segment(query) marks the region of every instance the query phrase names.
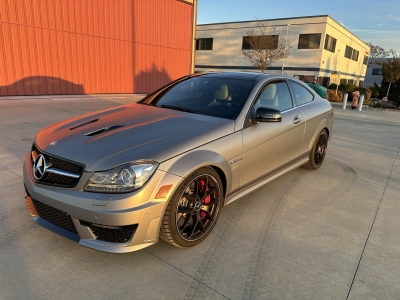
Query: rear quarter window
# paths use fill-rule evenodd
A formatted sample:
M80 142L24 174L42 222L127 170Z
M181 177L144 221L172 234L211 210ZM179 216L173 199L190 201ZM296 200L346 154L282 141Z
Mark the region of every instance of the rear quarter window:
M313 101L314 97L314 95L304 87L297 83L292 81L289 81L291 87L294 94L295 100L297 106L305 104Z

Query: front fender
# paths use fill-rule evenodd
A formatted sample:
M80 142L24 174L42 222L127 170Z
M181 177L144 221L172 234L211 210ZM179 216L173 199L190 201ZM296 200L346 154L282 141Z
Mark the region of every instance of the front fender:
M242 167L240 157L242 157L242 132L240 131L211 142L200 147L181 154L161 163L159 169L185 178L198 169L205 166L211 166L220 170L225 178L221 178L221 180L225 181L225 194L229 193L232 189L238 188L240 184L240 177Z
M174 174L185 178L198 169L202 167L208 166L215 167L219 168L224 174L226 178L221 178L222 180L226 179L227 189L231 190L231 185L227 179L232 177L232 172L228 161L224 157L217 153L213 151L207 150L193 150L193 151L185 153L166 162L162 163L159 167L160 170Z

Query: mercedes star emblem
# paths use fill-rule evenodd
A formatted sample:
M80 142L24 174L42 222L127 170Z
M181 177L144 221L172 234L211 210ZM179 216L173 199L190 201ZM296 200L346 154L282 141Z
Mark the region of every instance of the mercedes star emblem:
M49 166L49 164L45 157L41 154L39 155L38 155L33 165L33 171L34 177L38 180L42 179L45 174L47 169Z

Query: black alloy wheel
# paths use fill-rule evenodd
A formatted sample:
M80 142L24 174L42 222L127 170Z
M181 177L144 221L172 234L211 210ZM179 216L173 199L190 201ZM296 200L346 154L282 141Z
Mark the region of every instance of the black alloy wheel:
M309 162L306 163L303 167L308 169L315 170L319 168L322 164L324 160L326 154L328 143L328 136L327 132L324 128L318 136L314 143L313 147L310 152L309 157Z
M188 247L196 245L206 238L214 226L219 216L222 203L222 184L217 172L213 169L208 167L204 167L191 174L179 187L171 199L167 207L161 227L160 234L161 238L174 245L180 247Z

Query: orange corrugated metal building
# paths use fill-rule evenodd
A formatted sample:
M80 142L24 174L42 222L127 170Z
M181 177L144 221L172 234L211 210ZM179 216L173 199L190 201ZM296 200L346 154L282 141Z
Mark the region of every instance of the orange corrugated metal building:
M195 17L193 0L64 0L0 0L0 96L13 95L120 93L147 93L181 76L190 73L193 35L193 25Z

